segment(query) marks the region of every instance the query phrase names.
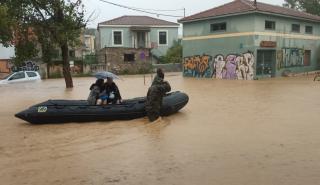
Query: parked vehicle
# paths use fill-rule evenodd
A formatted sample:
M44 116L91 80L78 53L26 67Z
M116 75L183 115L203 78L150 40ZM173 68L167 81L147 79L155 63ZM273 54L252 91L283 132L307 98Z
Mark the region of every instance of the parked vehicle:
M34 71L21 71L19 72L15 72L11 74L4 78L5 79L0 80L0 84L8 84L22 82L34 81L38 81L42 79L41 78L38 72Z

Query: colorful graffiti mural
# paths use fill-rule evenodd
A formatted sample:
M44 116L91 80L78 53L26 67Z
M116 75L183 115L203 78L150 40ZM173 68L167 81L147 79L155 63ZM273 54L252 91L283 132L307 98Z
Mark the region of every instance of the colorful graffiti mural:
M184 58L184 76L195 77L202 77L222 79L247 80L253 80L254 76L254 70L255 58L252 52L247 52L242 54L230 54L225 57L220 54L215 56L214 58L208 55L187 57Z
M184 63L183 65L184 69L184 73L186 76L199 77L206 77L211 74L210 67L210 62L212 59L212 57L208 55L205 55L201 56L197 55L197 56L188 57L184 58Z

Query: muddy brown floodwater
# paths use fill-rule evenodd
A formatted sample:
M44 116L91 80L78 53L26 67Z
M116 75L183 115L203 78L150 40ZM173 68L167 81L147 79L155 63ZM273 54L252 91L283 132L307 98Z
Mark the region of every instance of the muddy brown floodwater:
M259 185L315 185L320 184L320 83L312 81L312 77L253 81L226 81L183 78L179 75L167 76L174 90L180 90L189 94L190 102L180 113L165 118L159 123L149 124L146 118L126 121L40 125L32 125L15 118L14 114L36 103L50 99L87 99L88 87L95 80L91 78L74 78L75 86L74 90L65 90L63 80L46 80L39 83L30 83L0 86L0 184L9 185L58 185L62 184L75 185L102 185L106 184L133 185ZM117 82L124 98L129 98L146 95L148 85L144 86L142 76L133 76ZM150 77L145 83L150 84Z

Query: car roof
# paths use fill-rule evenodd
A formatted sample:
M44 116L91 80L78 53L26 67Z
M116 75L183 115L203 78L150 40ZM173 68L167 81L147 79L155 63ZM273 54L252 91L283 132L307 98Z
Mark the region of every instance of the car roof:
M25 72L32 72L39 73L36 71L17 71L12 73Z

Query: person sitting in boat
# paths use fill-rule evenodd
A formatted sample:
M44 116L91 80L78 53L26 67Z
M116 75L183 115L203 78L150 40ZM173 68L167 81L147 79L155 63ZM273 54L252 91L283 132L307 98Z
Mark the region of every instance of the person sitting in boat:
M88 98L87 100L89 105L96 105L97 101L98 97L99 99L99 94L100 94L103 88L104 84L104 80L102 79L97 79L95 83L91 85L90 89L90 93Z
M101 104L105 105L106 104L118 104L122 102L122 100L118 86L114 83L113 78L109 77L108 76L106 83L104 85L103 92L100 94Z
M162 70L161 68L157 69L157 74L153 81L153 82L151 86L148 90L147 96L146 107L147 116L150 122L156 121L157 119L161 119L160 114L160 110L162 105L163 95L164 97L166 93L171 91L171 87L169 83L166 81L164 81L164 74Z

